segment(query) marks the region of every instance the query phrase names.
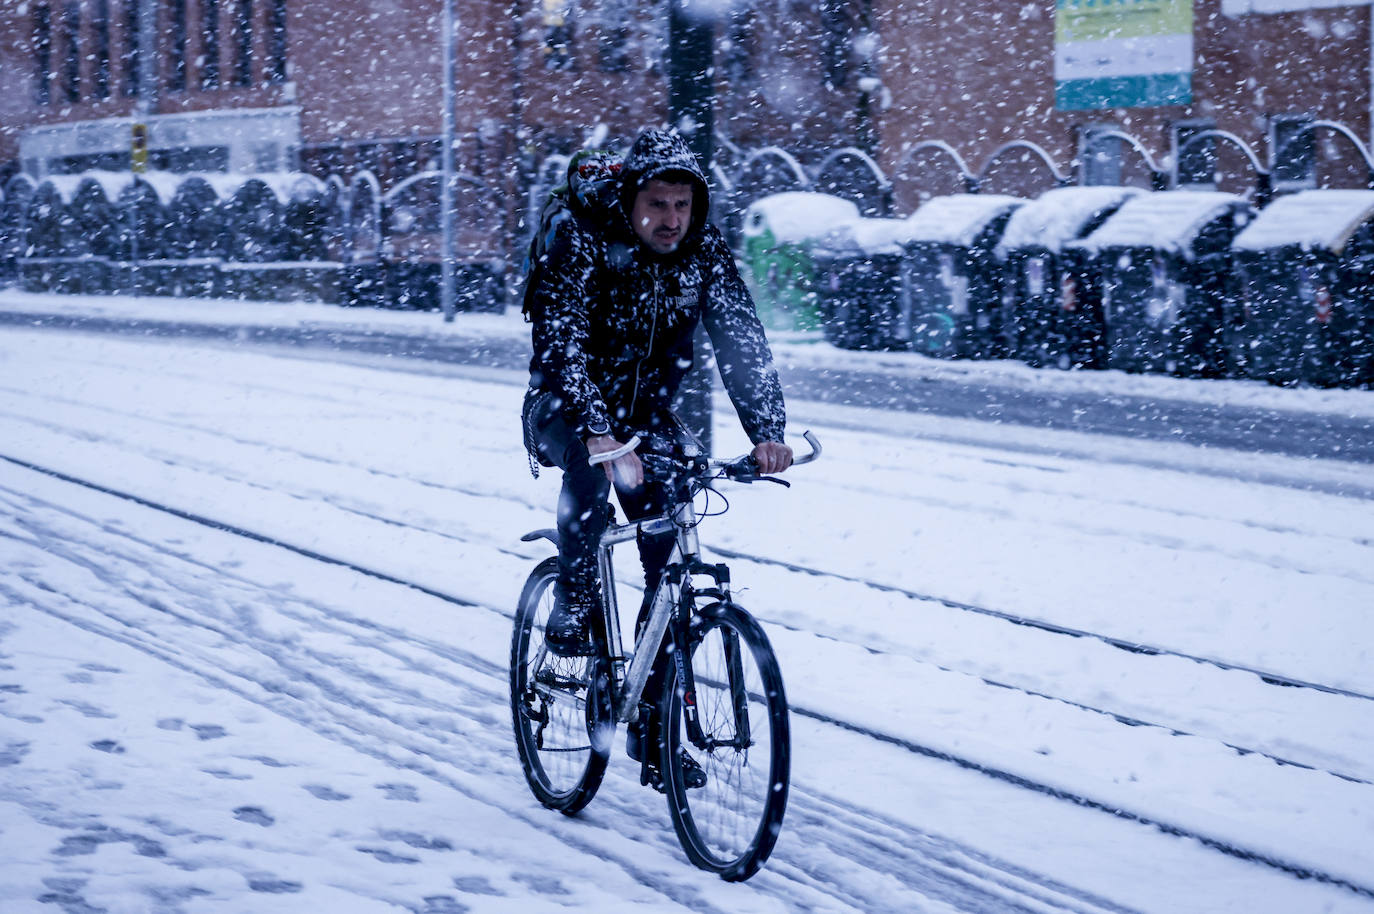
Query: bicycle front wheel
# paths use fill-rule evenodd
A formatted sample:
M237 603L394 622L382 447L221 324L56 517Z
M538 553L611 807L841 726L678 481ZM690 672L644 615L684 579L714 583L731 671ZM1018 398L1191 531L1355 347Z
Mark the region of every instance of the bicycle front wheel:
M548 651L542 635L553 606L553 586L557 577L557 559L550 558L540 563L526 581L516 613L510 663L510 693L516 746L529 787L542 805L572 815L592 800L604 776L615 724L609 706L609 686L604 661L596 657L559 657Z
M661 709L664 732L661 762L673 823L687 856L696 865L734 882L750 878L769 857L780 832L789 789L790 740L787 704L779 667L768 640L754 618L732 603L714 603L701 610L689 651L690 677L681 670L667 678ZM693 685L695 695L686 695L685 682ZM696 724L691 723L691 707L696 708Z

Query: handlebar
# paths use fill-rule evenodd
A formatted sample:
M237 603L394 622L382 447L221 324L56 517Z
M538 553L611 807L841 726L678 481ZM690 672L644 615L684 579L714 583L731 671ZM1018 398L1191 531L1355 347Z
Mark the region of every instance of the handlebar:
M783 480L759 474L756 462L750 453L739 457L726 460L711 460L708 465L711 469L718 469L724 477L743 483L748 483L761 479L765 479L787 485ZM811 449L809 453L794 458L792 467L812 462L822 454L821 444L812 431L808 430L803 433L803 437Z

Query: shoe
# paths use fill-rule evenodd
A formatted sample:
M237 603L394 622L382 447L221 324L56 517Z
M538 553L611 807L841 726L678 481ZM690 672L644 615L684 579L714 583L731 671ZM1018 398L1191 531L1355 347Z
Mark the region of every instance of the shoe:
M645 723L641 720L628 726L626 740L626 753L632 760L641 762L641 784L652 787L661 794L665 792L663 777L657 759L644 759L644 735ZM699 764L687 753L681 752L684 783L690 789L697 789L705 786L707 781L706 774Z
M680 755L682 768L683 782L688 789L699 789L707 785L707 776L704 770L691 756L684 752ZM641 784L650 786L659 793L665 793L666 789L660 768L657 762L646 762L641 762Z
M556 593L554 608L545 626L544 640L551 653L563 657L591 656L595 653L590 627L592 617L597 608L594 602L574 598L566 599Z

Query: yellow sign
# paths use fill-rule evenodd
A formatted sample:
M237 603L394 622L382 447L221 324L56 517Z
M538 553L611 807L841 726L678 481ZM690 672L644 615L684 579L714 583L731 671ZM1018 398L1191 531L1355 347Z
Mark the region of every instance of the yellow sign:
M141 174L147 171L148 154L147 139L147 124L135 123L131 125L131 172Z

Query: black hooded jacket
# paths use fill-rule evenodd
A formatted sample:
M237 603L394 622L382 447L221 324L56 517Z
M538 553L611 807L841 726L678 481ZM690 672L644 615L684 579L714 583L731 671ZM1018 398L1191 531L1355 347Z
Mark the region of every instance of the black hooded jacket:
M783 395L762 326L723 235L706 221L709 205L707 184L694 156L681 137L651 129L637 139L623 165L618 199L595 201L558 225L532 277L528 300L532 325L531 387L556 395L565 421L580 435L604 422L621 441L631 432L652 431L668 420L672 401L693 359L693 333L703 321L711 339L725 387L752 442L782 441L785 422ZM669 172L686 174L694 185L692 221L687 234L672 255L660 255L641 242L631 229L628 216L638 190L649 180Z

